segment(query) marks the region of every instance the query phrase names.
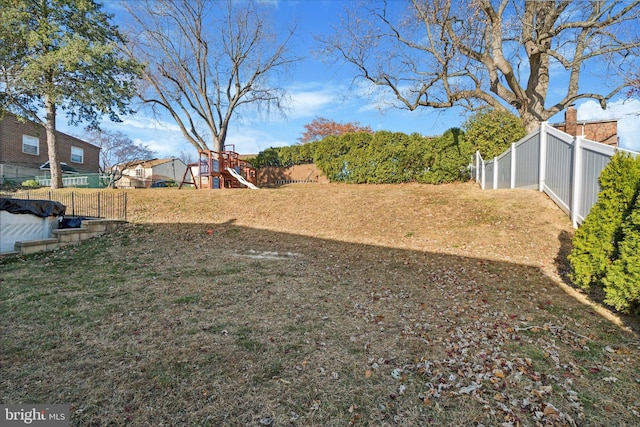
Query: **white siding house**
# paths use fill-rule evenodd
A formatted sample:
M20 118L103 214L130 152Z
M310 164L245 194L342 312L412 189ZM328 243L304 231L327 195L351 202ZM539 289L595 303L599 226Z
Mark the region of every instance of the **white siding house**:
M188 166L182 160L175 158L169 158L167 159L156 159L130 162L126 164L115 166L120 170L122 177L116 181L116 187L121 188L149 188L153 186L161 186L168 181L172 181L177 184L180 183Z

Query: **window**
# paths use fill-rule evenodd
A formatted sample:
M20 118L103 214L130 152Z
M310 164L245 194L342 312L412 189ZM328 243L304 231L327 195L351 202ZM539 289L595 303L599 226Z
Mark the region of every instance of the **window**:
M81 163L84 163L84 150L81 148L72 146L71 149L71 162L83 164Z
M143 177L143 168L141 167L137 167L135 170L136 177L141 178Z
M26 135L23 135L22 146L22 152L26 154L35 155L39 155L39 138Z

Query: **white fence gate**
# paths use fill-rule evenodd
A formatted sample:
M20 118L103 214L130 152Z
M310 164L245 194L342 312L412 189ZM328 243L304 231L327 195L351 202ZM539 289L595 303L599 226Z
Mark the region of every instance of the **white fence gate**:
M597 200L597 196L600 190L598 178L602 170L608 163L618 148L588 140L583 137L574 137L543 123L538 130L524 137L499 156L489 161L484 161L478 152L476 156L476 180L483 189L534 188L544 192L570 216L574 227L581 223Z

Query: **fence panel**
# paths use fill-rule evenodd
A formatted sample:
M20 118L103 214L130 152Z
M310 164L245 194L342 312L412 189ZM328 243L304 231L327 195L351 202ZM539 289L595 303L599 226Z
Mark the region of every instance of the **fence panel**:
M535 132L515 143L499 157L497 167L495 161L485 162L477 152L477 172L476 179L481 184L483 189L508 188L536 188L544 192L563 210L571 216L574 227L582 222L596 202L600 189L598 181L599 175L616 151L628 151L578 137L573 137L550 126L545 123ZM635 155L639 153L630 152Z
M597 201L600 188L598 179L602 170L606 167L616 150L613 147L597 145L584 140L579 148L582 150L581 163L581 195L578 206L577 218L581 223Z
M511 188L511 173L512 175L511 166L512 154L511 150L508 150L499 157L498 156L497 187L499 189L507 189Z
M66 206L66 210L65 214L68 216L78 216L94 218L106 218L111 219L126 220L127 210L127 192L105 192L85 193L49 190L50 191L35 190L37 191L23 191L2 194L3 197L22 199L50 200L59 202Z
M88 176L81 176L77 177L73 176L74 177L63 177L62 182L64 187L88 187ZM51 178L38 178L38 182L40 186L48 187L51 186Z
M484 177L485 181L485 188L490 189L494 189L494 184L493 180L494 174L494 161L490 161L490 162L485 163L485 172Z
M545 180L545 192L564 210L569 214L572 201L572 196L571 192L573 179L573 143L567 142L552 134L548 134L547 139L546 175Z
M515 188L537 187L539 182L540 144L540 132L537 132L524 140L516 144L515 149Z

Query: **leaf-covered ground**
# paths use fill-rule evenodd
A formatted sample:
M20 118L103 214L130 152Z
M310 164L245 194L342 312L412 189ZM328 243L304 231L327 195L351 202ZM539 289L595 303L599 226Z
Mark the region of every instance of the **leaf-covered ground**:
M563 282L572 231L568 218L542 194L532 191L480 191L475 185L465 184L442 186L410 185L386 186L307 185L268 190L199 191L164 189L129 192L129 224L105 237L51 253L1 259L0 402L70 403L73 425L212 425L272 426L417 425L636 425L640 423L640 343L633 318L615 316Z

